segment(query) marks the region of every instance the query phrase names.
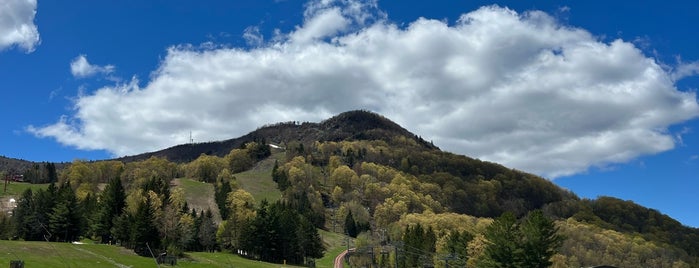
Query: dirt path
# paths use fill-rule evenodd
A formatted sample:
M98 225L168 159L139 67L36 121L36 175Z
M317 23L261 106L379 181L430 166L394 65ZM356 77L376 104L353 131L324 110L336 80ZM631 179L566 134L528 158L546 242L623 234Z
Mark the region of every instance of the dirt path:
M335 258L334 263L334 268L344 268L344 260L345 256L348 252L348 250L346 250L342 252Z

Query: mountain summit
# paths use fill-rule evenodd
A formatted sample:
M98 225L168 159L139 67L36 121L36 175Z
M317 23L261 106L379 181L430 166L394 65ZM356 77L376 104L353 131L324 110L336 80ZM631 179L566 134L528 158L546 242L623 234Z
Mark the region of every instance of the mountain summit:
M187 162L195 159L202 154L221 156L228 154L231 150L251 141L263 141L276 144L285 144L291 142L311 143L310 142L365 140L386 140L398 136L408 137L427 149L440 149L431 143L414 134L387 118L379 114L363 110L356 110L342 113L319 123L305 122L283 122L264 126L243 136L222 141L178 145L159 151L124 157L117 159L126 162L138 161L153 157L162 157L175 162Z

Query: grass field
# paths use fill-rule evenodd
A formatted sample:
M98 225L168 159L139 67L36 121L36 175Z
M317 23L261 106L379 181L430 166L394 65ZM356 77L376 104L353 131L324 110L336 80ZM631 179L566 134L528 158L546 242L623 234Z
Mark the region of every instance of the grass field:
M281 192L278 190L276 182L273 181L271 174L275 161L279 160L281 164L286 156L284 152L277 152L271 156L257 163L256 166L249 170L240 173L234 174L238 184L241 188L251 193L259 205L260 200L267 199L271 204L281 198Z
M5 183L3 180L0 185L0 197L10 196L14 197L18 197L27 189L31 188L32 190L45 189L47 188L49 184L32 184L24 182L8 182L6 189L5 188Z
M215 192L213 184L198 181L184 178L183 178L173 180L173 183L184 190L186 200L190 209L194 208L198 211L203 211L210 209L215 219L220 219L219 211L214 199Z
M138 256L130 250L116 246L96 244L79 244L38 242L10 241L0 241L0 265L8 268L11 260L23 260L26 267L156 267L155 261L151 258ZM262 268L295 267L295 266L267 263L245 259L228 253L215 253L194 252L186 253L187 257L178 259L177 267L193 268L204 267L239 267ZM171 267L166 264L161 267Z

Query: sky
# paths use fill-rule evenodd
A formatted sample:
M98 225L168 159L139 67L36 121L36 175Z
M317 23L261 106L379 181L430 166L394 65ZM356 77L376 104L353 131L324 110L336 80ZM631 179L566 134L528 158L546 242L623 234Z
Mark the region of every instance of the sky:
M447 151L498 163L542 176L586 199L610 195L656 209L689 226L698 227L699 153L699 105L695 91L699 86L699 35L697 31L699 4L689 1L636 1L631 7L623 1L599 3L595 1L432 1L292 0L206 1L164 0L84 1L0 0L0 75L2 127L0 134L0 155L34 161L96 160L157 150L188 142L191 134L196 143L239 137L266 124L290 121L318 122L345 111L361 109L378 112Z

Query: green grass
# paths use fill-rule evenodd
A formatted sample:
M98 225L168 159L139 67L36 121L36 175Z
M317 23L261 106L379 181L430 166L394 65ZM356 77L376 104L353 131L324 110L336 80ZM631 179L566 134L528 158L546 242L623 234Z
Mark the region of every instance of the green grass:
M238 267L261 268L295 267L298 267L296 266L268 263L245 259L239 256L228 253L215 253L191 252L187 253L188 259L178 260L177 267Z
M173 183L184 190L186 200L190 209L195 209L198 211L203 211L210 209L215 219L220 219L219 209L215 202L214 197L215 193L213 184L207 183L185 178L182 178L173 180Z
M256 166L249 170L239 173L234 174L234 175L239 186L252 194L258 204L261 200L266 199L271 203L275 202L281 198L281 192L278 190L276 182L273 181L271 174L274 164L278 160L281 164L286 157L284 152L277 152L279 153L274 153L269 157L257 163Z
M323 258L316 260L316 268L332 268L333 266L335 257L347 248L346 241L346 236L342 235L342 234L319 230L319 234L320 234L323 240L326 247L326 250Z
M0 185L0 197L7 197L5 196L19 197L27 189L32 189L33 192L39 189L46 189L49 184L32 184L25 182L8 182L6 190L5 189L5 183L6 182L2 181L2 185Z
M0 264L8 266L11 260L23 260L26 267L130 267L154 267L155 263L152 259L138 256L131 251L120 247L105 245L88 244L80 245L65 243L31 242L21 241L0 241Z
M156 267L155 261L151 258L138 256L130 250L116 246L97 244L86 244L78 245L66 243L47 242L8 241L4 240L0 242L0 266L9 266L10 260L23 260L26 267ZM204 267L239 267L262 268L295 267L295 266L267 263L247 259L228 253L215 253L191 252L186 254L186 258L179 258L177 267L189 267L193 268ZM161 267L170 267L165 264Z

